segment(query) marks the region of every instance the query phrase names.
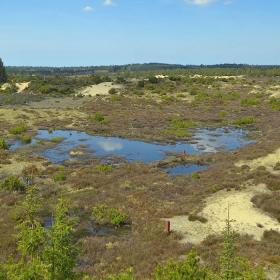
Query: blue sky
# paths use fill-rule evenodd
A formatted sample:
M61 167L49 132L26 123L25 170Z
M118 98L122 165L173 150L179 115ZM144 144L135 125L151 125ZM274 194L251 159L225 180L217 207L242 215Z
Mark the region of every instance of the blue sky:
M280 0L274 0L0 0L0 54L6 65L61 66L96 65L103 65L150 62L159 62L189 64L241 63L260 64L280 64Z

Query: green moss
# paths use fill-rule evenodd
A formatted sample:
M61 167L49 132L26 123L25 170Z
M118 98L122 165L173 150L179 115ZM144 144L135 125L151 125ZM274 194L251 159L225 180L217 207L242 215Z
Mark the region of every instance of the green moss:
M121 100L121 97L117 95L113 95L112 97L111 95L111 101L113 102L117 102Z
M190 134L189 129L194 128L198 125L193 121L191 120L187 120L181 119L176 117L176 118L171 119L169 123L169 127L168 128L164 130L164 134L171 135L173 135L177 137L186 137L191 135L191 132Z
M192 173L191 177L195 179L200 179L201 177L199 173Z
M247 99L242 99L240 103L241 103L241 106L255 106L261 103L260 102L258 99L254 98L245 98Z
M25 123L22 122L13 127L9 129L9 131L11 134L18 135L23 133L27 131L28 129Z
M253 124L255 121L255 120L253 116L244 116L240 118L235 120L233 123L234 125L241 126L245 126Z
M24 144L28 144L31 143L32 139L32 137L31 136L26 134L27 135L23 135L21 138L21 140Z
M53 137L50 141L55 143L59 143L63 141L65 139L62 137Z

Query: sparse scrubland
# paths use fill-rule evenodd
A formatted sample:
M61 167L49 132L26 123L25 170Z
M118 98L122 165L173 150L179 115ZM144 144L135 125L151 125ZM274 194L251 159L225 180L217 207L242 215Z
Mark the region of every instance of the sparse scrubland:
M0 279L40 279L109 279L143 279L166 280L196 279L243 280L280 279L280 152L280 67L195 67L191 68L148 66L142 68L138 65L125 68L87 69L63 69L59 70L24 68L7 69L8 77L0 75L0 165ZM68 152L71 160L53 162L46 160L53 147L67 144L67 139L56 136L46 139L36 139L38 130L43 129L51 133L56 130L75 130L101 136L113 136L149 142L172 143L188 142L193 144L202 139L194 139L193 135L198 128L224 128L226 135L231 127L247 132L253 142L249 145L233 150L221 150L190 155L185 151L166 155L166 159L148 163L126 160L114 153L123 147L102 143L105 150L111 153L110 158L102 158L94 151L88 152L84 139L80 138L80 145ZM170 176L160 167L185 164L195 163L208 165L205 170L179 176ZM106 94L83 94L86 89L95 90L95 85L105 85ZM171 233L165 233L165 220L171 220ZM236 201L240 198L243 203L241 209ZM247 209L254 217L246 216ZM216 135L211 135L210 143Z

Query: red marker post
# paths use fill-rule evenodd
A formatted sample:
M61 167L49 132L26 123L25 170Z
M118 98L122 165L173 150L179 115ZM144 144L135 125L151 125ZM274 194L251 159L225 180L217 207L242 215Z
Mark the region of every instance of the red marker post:
M170 234L171 232L171 224L169 220L168 220L166 221L165 222L165 230L164 230L166 234Z

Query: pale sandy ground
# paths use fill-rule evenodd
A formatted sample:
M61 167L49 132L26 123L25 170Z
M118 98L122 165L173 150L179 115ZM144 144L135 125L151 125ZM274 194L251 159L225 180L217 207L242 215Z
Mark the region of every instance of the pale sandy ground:
M245 165L249 166L252 170L256 170L258 167L262 167L261 166L266 168L266 170L273 174L278 175L280 175L280 171L278 170L274 170L275 165L279 162L280 162L280 148L278 149L272 153L265 156L261 157L251 160L244 161L240 161L235 164L237 167L241 167L241 166Z
M207 76L196 74L189 77L193 79L199 78L203 79L204 78L210 78L218 80L223 79L243 79L244 77L243 75L235 76Z
M269 97L276 98L280 98L280 85L275 85L277 86L272 86L265 92L269 95L271 96Z
M5 90L10 87L10 84L8 83L4 83L0 88L2 89L0 90Z
M124 86L120 85L114 84L111 82L105 82L97 85L93 85L88 87L86 87L80 91L77 95L90 96L94 97L99 95L104 96L109 95L109 91L111 88L120 89Z
M27 89L29 86L31 82L23 82L21 83L17 83L15 84L17 88L17 92L20 93ZM10 87L11 87L11 84L10 83L6 83L1 86L1 90L5 90Z
M27 89L29 86L31 82L23 82L21 83L16 83L16 86L18 90L17 92L20 93Z
M5 176L9 176L14 175L12 176L17 176L21 175L23 170L26 168L31 166L35 164L37 168L41 169L45 169L42 164L43 163L37 162L33 162L35 163L25 161L21 161L19 158L15 157L11 159L11 163L9 164L0 164L0 174Z
M221 234L224 228L228 213L228 207L230 212L230 219L233 220L232 226L237 233L242 234L247 234L252 235L254 239L259 240L263 237L264 231L273 229L280 233L280 223L275 219L271 217L258 208L255 208L251 200L257 193L269 193L269 191L264 184L262 184L255 186L248 186L243 190L236 191L234 190L228 192L225 190L221 191L206 199L204 208L198 215L206 218L208 223L202 223L198 221L189 221L188 216L177 216L170 219L171 225L170 229L183 235L182 243L189 243L198 244L204 240L208 236L214 234Z

